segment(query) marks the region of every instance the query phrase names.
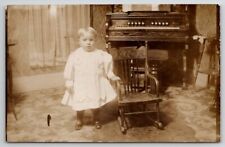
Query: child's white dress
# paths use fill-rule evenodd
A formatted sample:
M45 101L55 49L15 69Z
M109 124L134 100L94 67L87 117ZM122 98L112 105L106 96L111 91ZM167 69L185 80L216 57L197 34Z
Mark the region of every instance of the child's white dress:
M106 52L98 49L90 52L85 51L83 48L79 48L72 53L71 53L66 64L64 72L64 77L66 80L66 86L73 86L73 93L71 94L67 91L66 91L62 100L62 104L71 106L73 110L78 111L88 109L97 108L116 98L116 94L108 79L115 77L112 70L112 56Z

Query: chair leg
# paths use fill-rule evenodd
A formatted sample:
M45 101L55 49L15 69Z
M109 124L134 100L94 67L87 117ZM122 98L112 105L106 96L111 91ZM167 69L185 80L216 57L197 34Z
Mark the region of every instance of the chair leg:
M124 134L126 134L127 129L128 129L126 120L124 115L123 108L119 108L119 112L118 121L120 125L121 132Z
M130 121L128 117L125 117L125 120L127 128L128 129L132 127Z
M157 120L155 122L158 129L163 129L163 126L161 122L160 121L160 112L159 103L156 103L156 109L157 113L156 111L157 115L156 113L157 117Z
M157 121L160 121L160 116L159 103L156 103L156 107L157 115Z
M152 114L148 115L149 116L148 119L152 122L155 127L159 129L163 129L163 126L161 122L160 121L160 116L159 103L157 103L155 104L156 108L155 106L155 112L156 118L152 118L150 115Z

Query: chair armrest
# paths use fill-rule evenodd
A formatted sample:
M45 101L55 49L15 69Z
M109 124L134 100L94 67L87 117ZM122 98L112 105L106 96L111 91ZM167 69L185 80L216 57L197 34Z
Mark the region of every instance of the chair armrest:
M153 79L155 83L156 89L156 94L158 98L159 96L159 82L156 77L155 77L149 73L147 73L147 77Z

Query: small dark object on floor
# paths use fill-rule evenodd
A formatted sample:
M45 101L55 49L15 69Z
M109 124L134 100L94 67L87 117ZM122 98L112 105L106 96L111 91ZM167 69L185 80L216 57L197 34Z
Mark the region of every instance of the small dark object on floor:
M51 115L49 113L47 116L47 125L50 126Z

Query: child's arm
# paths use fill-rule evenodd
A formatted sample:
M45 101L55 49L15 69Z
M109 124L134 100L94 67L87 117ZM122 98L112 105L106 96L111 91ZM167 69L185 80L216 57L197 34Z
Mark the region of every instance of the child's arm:
M74 76L73 78L74 74L73 63L73 59L72 55L69 55L69 57L65 66L64 72L65 86L68 91L68 92L72 93L73 91L73 83L74 85L73 81L74 82L73 80Z
M105 57L105 61L104 65L105 63L105 68L106 74L109 79L114 81L119 80L121 79L113 73L113 65L112 56L110 54L106 53Z

